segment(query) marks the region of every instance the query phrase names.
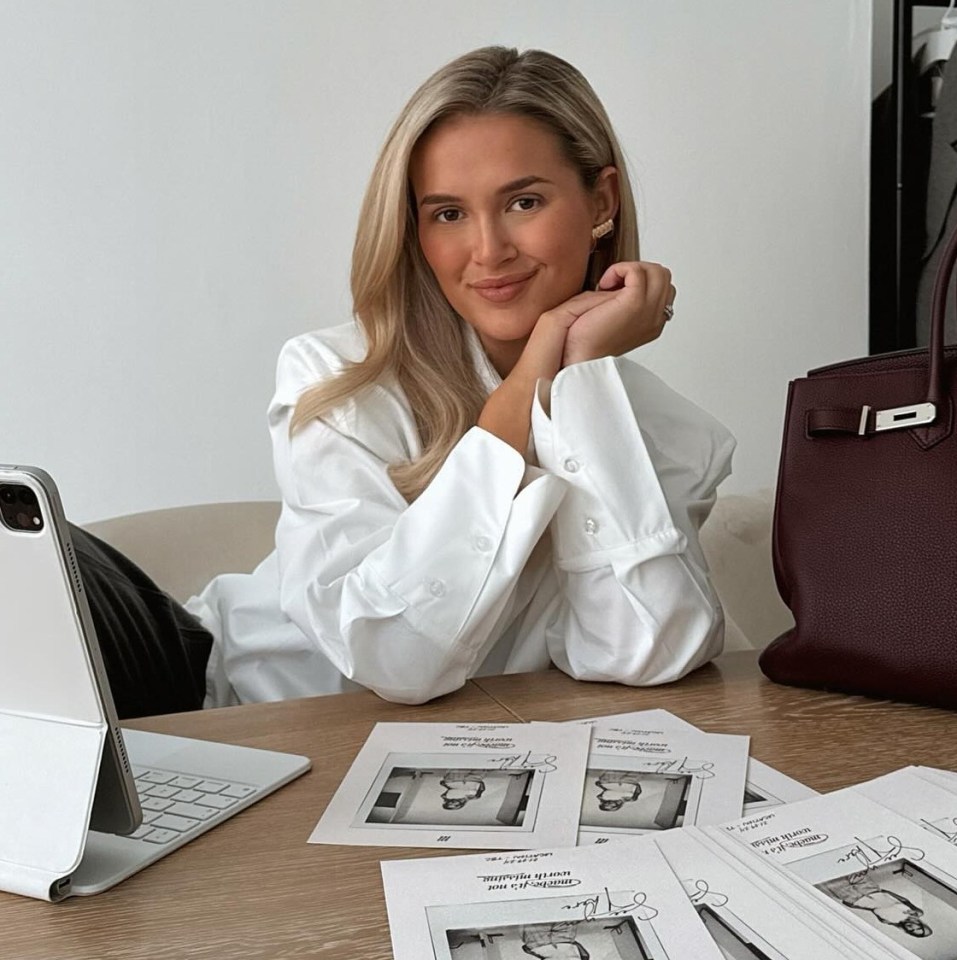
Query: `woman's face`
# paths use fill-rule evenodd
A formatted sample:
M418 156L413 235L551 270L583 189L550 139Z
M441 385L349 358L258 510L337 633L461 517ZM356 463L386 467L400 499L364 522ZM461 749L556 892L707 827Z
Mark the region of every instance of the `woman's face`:
M489 114L455 117L439 124L419 141L412 156L410 175L417 208L419 242L424 255L450 305L476 330L493 363L503 375L510 371L541 314L582 291L592 244L591 228L614 214L617 208L617 177L614 167L604 168L593 191L585 188L576 169L563 157L557 137L544 125L521 116Z

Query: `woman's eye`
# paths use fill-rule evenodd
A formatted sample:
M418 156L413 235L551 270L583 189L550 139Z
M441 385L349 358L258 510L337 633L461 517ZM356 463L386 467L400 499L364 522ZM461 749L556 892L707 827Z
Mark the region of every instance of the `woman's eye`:
M536 197L529 196L525 197L520 197L513 201L512 206L515 209L525 212L533 210L540 206L541 200Z
M438 211L435 215L435 219L439 222L446 223L450 223L455 222L461 218L461 211L453 208Z

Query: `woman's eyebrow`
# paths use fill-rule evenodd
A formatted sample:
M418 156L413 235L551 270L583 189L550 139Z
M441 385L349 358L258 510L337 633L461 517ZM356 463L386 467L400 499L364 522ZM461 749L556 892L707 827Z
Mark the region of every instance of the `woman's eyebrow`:
M530 186L538 183L549 184L553 182L546 178L536 175L530 175L506 183L496 191L500 195L525 189ZM453 204L461 202L461 197L449 194L436 194L424 195L418 204L420 208L430 205Z
M552 181L537 175L530 175L510 182L504 185L499 189L498 193L502 194L509 193L525 189L530 186L541 183L550 185Z

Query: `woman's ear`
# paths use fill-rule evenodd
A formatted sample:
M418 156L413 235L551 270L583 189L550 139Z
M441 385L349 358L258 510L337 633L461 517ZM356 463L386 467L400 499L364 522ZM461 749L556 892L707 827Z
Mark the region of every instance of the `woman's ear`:
M599 173L594 188L595 210L595 225L614 218L618 210L619 203L618 174L617 168L609 165L603 168Z

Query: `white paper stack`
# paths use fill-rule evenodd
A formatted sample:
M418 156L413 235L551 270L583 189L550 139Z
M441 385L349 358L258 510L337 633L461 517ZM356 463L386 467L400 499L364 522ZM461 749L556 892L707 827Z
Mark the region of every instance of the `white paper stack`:
M749 873L782 901L791 900L814 922L846 946L848 956L941 959L957 957L957 851L925 818L943 815L947 806L957 812L957 797L945 798L917 783L905 784L897 775L789 805L704 832L734 858L740 871ZM910 807L906 817L884 803ZM906 801L902 787L911 788Z
M705 733L664 710L652 710L557 724L378 724L309 840L313 842L469 847L506 851L448 858L383 862L382 871L396 960L526 960L530 957L600 960L698 960L957 960L957 773L915 766L823 796L748 755L748 737Z

